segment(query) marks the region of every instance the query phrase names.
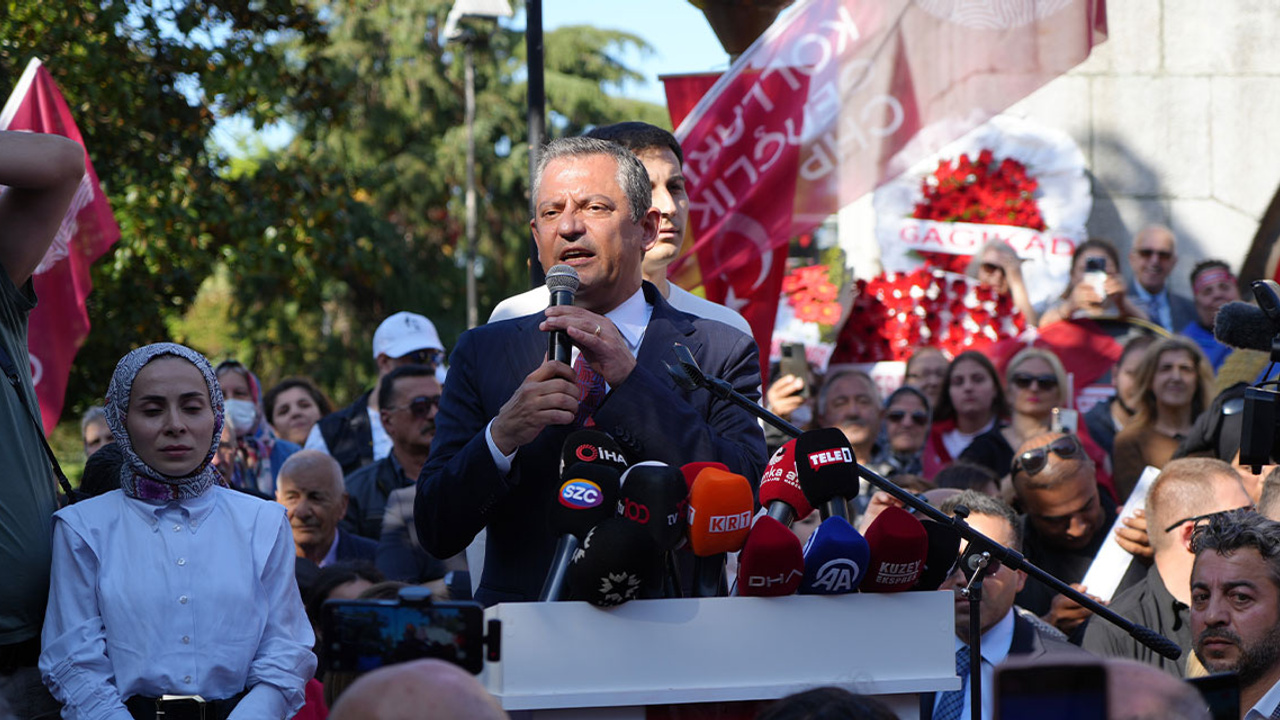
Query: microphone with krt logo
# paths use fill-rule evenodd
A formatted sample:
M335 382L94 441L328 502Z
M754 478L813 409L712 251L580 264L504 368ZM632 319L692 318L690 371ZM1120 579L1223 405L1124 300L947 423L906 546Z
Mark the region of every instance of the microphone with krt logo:
M795 448L795 463L800 487L809 504L819 509L822 518L839 517L848 522L850 518L846 499L857 496L859 489L856 461L850 444L842 431L836 428L825 428L806 432L797 438Z
M805 574L805 560L799 540L785 525L771 516L766 515L757 519L750 532L739 556L736 586L738 594L742 596L783 596L793 594L798 589Z
M857 591L865 576L870 554L867 540L842 517L830 517L822 522L810 537L803 551L804 565L803 580L799 589L800 594L824 595L847 594Z
M582 429L570 433L563 444L560 468L561 474L567 468L577 463L598 464L614 468L619 473L625 471L628 465L627 460L620 446L611 436L598 430Z
M760 504L768 509L768 516L778 521L786 527L790 527L794 520L806 518L814 509L805 496L800 486L795 459L796 440L792 439L780 447L772 457L762 477L759 492Z
M578 463L569 467L562 475L557 501L551 505L549 521L552 529L559 537L550 567L539 597L539 601L556 601L562 598L568 568L581 539L598 523L614 515L619 491L619 477L616 470L609 466Z
M627 601L647 596L645 590L661 583L662 565L658 548L646 531L638 525L621 517L611 517L602 521L590 531L579 550L574 555L569 570L569 584L572 597L602 607L612 607Z
M870 559L866 576L861 586L863 592L887 593L898 592L912 589L920 578L928 553L928 534L920 521L907 511L897 507L890 507L883 510L867 529L866 540L870 549Z
M637 524L647 531L661 551L663 566L670 569L670 553L685 542L685 536L688 489L680 469L655 461L646 461L632 466L622 475L618 506L618 515ZM679 597L678 582L673 572L664 574L670 583L670 587L660 587L653 595Z
M575 296L580 284L579 276L574 268L567 265L562 264L552 267L548 272L546 278L546 286L550 292L550 306L573 305ZM569 364L572 356L572 345L566 331L550 331L548 358Z
M689 544L695 556L693 597L711 597L719 595L726 554L741 549L750 529L754 506L754 497L750 483L745 477L717 468L705 468L698 473L690 492L688 507Z

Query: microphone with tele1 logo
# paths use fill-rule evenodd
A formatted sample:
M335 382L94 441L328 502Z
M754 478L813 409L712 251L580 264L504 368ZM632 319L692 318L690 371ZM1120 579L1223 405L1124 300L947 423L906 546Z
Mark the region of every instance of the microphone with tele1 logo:
M856 461L850 442L839 428L824 428L805 432L796 439L795 452L795 463L800 487L810 505L818 508L822 518L839 517L849 523L850 517L846 498L856 497L860 488Z
M581 540L598 523L614 515L619 493L619 475L614 468L599 464L576 463L566 470L559 485L557 501L551 505L549 521L553 531L559 536L551 564L538 601L557 601L563 596L568 568Z

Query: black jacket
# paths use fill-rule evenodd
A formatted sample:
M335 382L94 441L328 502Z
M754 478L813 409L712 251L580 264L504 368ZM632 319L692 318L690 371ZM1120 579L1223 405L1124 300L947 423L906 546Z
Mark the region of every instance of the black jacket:
M356 470L373 462L373 437L367 409L371 390L364 393L353 403L322 418L319 422L320 431L330 454L342 467L344 476L349 475Z

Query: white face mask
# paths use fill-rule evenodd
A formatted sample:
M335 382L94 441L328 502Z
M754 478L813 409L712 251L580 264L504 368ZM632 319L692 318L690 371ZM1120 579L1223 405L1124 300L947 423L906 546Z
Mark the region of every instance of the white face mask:
M229 398L224 400L225 406L225 415L232 428L233 432L238 436L246 435L253 427L256 421L257 415L256 404L243 400Z

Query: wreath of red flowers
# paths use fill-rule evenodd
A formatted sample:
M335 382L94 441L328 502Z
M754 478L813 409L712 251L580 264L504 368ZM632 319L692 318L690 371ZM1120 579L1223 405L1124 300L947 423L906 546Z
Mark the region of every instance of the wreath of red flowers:
M812 265L797 268L784 277L782 287L788 302L794 309L796 319L807 322L813 322L824 325L834 325L840 320L841 308L837 300L838 288L828 279L828 265Z

